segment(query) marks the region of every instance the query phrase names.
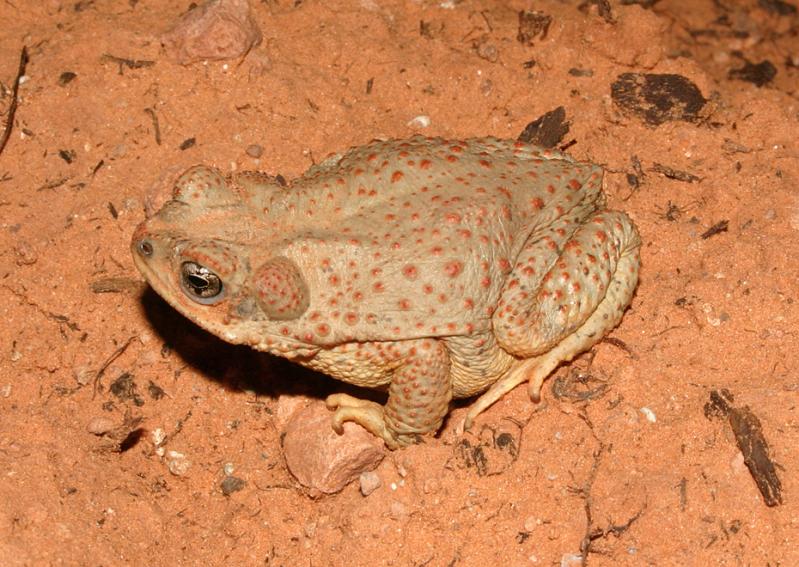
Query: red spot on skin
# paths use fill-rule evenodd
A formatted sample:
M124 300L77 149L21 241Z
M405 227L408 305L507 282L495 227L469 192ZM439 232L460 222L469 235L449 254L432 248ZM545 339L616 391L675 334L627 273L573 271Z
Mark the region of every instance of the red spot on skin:
M389 213L384 216L386 221L392 221L396 220L396 215L392 214L393 213Z
M453 278L457 276L462 272L463 266L462 262L455 261L446 263L444 268L445 272L448 276Z
M331 285L335 286L339 285L340 281L340 278L336 275L334 274L329 276L328 280Z
M411 302L407 299L402 299L398 301L398 307L402 310L409 310L411 307Z
M455 332L457 328L456 324L451 322L447 324L447 327L450 332Z
M362 301L363 297L363 293L359 292L355 292L353 295L354 300L357 302L358 302Z
M281 326L280 332L282 335L287 336L290 334L290 331L288 327L284 326L282 328Z
M479 159L479 165L483 167L484 168L489 169L493 166L492 165L490 161L485 159L481 159L480 161Z
M408 157L409 153L407 151L403 150L398 153L398 155L400 158L404 158Z
M375 282L372 287L373 291L377 292L381 292L385 291L385 285L381 282Z
M550 184L546 187L546 191L551 194L553 194L556 192L556 188L551 184Z
M364 172L365 171L361 168L355 168L353 171L353 175L355 176L359 176L363 174Z
M373 268L371 271L371 275L376 277L382 273L382 269L380 268Z
M430 284L424 284L422 288L423 292L426 294L431 294L433 291L434 290L432 285Z
M533 209L538 210L539 210L543 209L544 205L544 203L543 199L539 198L534 198L530 201Z
M402 272L405 277L410 280L415 280L418 276L418 269L413 265L407 265L403 267Z
M501 258L498 260L498 264L501 271L505 272L510 271L511 267L511 265L510 261L506 258Z
M418 221L420 217L421 216L417 213L413 213L411 216L411 220L416 221Z
M438 256L442 254L443 250L443 248L439 246L436 246L431 249L431 253L434 255Z
M577 293L581 291L581 286L579 282L574 282L572 285L572 293Z
M597 240L604 243L607 239L607 234L603 231L597 231L595 234Z
M350 325L355 325L358 321L358 316L356 313L352 312L347 312L344 316L344 322Z
M489 277L485 276L481 279L480 283L481 287L485 288L489 288L491 284L491 280Z
M461 229L459 232L459 233L462 237L467 239L472 237L472 233L470 230L466 229Z
M375 153L368 155L366 159L368 160L366 161L373 161L377 159L377 154Z
M424 159L420 161L419 166L422 169L428 169L432 166L432 162L428 159Z
M455 224L460 223L461 219L460 215L453 213L447 213L444 217L447 222L451 224Z
M454 163L460 160L459 159L457 156L450 154L451 155L447 155L446 160L451 163Z
M327 336L330 332L330 326L326 324L323 323L316 326L316 333L321 336Z
M464 307L469 310L473 309L474 307L474 302L471 298L468 298L464 299Z
M571 179L568 183L568 186L575 191L580 189L582 187L582 183L575 179Z
M450 149L452 152L459 153L463 152L463 148L457 145L454 145L450 147Z
M399 182L404 177L404 173L403 172L398 170L393 173L391 177L391 182L394 183Z
M535 270L532 268L528 266L529 267L525 267L522 271L523 274L527 276L531 276L535 274Z
M440 295L439 293L438 299L440 303L446 303L448 299L447 295L443 293L441 293Z

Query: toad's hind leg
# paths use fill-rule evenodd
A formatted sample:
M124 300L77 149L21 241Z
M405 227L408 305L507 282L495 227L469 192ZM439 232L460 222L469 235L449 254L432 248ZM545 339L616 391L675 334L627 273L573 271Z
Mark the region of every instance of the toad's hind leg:
M602 212L595 214L577 229L559 250L557 259L541 278L531 278L534 286L525 285L522 277L536 273L532 267L536 258L547 257L541 251L551 247L552 239L545 239L527 246L519 259L503 294L502 304L493 317L494 331L502 347L522 360L477 400L468 411L465 426L469 425L476 416L520 383L528 380L530 396L538 401L543 381L560 363L569 361L595 344L619 322L632 297L638 278L640 239L634 226L627 216L618 212Z

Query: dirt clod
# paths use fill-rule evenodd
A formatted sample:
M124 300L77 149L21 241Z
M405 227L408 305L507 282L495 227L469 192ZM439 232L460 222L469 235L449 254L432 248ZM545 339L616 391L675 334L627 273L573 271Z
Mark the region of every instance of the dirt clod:
M696 122L700 120L702 111L707 101L697 86L686 77L675 74L658 74L622 73L611 86L611 95L614 102L626 113L639 117L649 124L655 126L671 121L677 120Z

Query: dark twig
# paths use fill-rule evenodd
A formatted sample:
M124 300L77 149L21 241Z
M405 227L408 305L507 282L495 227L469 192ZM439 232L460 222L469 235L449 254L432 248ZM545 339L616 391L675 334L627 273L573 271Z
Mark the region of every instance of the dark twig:
M13 85L11 102L8 110L8 114L4 131L0 137L0 153L1 155L10 137L18 102L18 92L21 79L24 75L28 59L27 47L23 46L20 56L18 71Z
M161 137L160 128L157 116L153 108L145 108L144 110L151 118L153 124L155 140L157 145L161 145Z

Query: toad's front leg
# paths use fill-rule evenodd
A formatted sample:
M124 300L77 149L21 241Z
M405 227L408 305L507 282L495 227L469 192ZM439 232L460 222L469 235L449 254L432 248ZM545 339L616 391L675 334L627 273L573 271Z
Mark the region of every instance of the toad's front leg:
M382 438L391 450L419 441L420 436L437 432L449 408L452 392L449 355L444 345L436 339L420 339L386 344L384 349L396 351L389 356L398 356L402 361L393 372L390 383L388 401L384 407L374 402L357 399L345 394L330 395L326 401L328 408L334 410L333 427L340 433L343 422L350 421L358 423L375 435Z

